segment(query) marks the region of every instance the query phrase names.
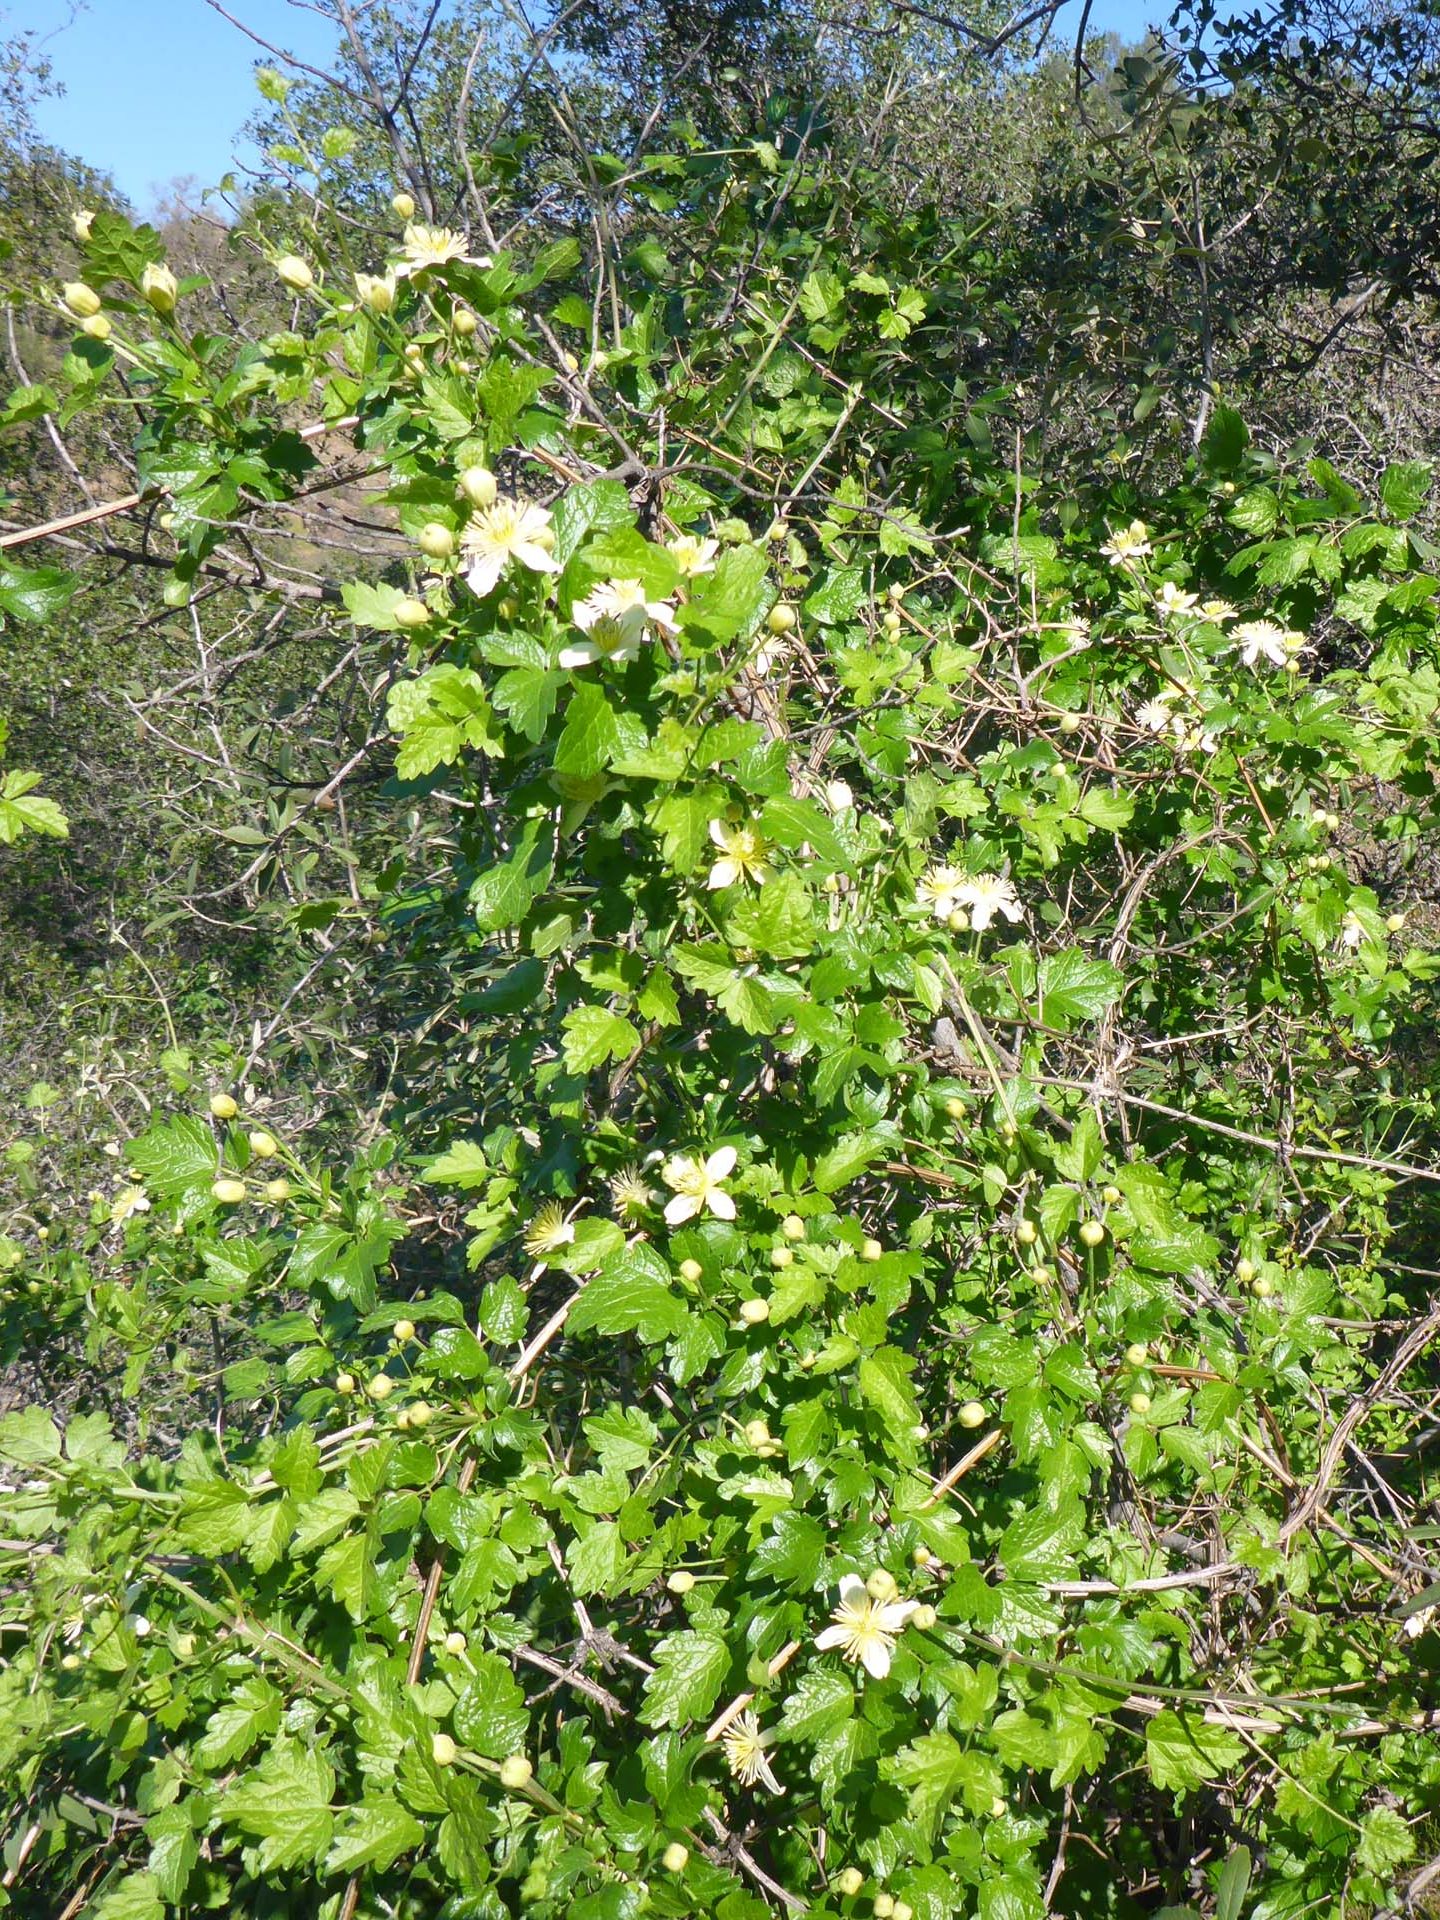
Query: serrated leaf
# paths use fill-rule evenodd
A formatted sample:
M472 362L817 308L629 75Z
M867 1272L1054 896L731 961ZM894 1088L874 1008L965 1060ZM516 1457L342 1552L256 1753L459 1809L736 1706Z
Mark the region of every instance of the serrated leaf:
M334 1823L330 1805L335 1789L335 1775L321 1749L282 1739L271 1748L258 1768L243 1777L221 1797L218 1808L220 1820L238 1827L259 1844L259 1862L264 1872L318 1864L330 1843Z
M645 1683L641 1720L649 1727L678 1726L708 1716L714 1708L731 1662L727 1642L715 1632L683 1631L662 1639L655 1650L656 1667Z
M605 1334L636 1332L642 1341L650 1345L680 1332L688 1315L682 1300L672 1290L671 1273L652 1248L639 1244L621 1249L584 1288L570 1314L568 1325L571 1333L592 1329Z

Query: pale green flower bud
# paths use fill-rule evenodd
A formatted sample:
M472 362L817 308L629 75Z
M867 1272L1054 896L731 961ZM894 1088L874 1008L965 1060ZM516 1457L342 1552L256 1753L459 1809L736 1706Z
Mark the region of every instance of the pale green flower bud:
M146 301L156 313L165 316L174 312L178 296L178 283L172 271L166 265L150 263L144 268L141 280L141 292Z
M69 311L78 318L86 318L100 313L102 302L95 290L82 282L66 283L62 290L62 298Z
M305 260L295 255L282 255L274 261L274 269L277 275L286 286L297 292L304 292L314 285L314 272Z

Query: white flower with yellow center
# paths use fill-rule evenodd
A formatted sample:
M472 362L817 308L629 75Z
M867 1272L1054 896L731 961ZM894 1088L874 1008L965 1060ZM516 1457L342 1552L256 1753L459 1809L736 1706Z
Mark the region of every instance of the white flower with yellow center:
M649 639L652 628L673 634L676 630L673 607L666 600L648 600L643 583L635 578L603 583L572 607L572 619L587 639L567 645L558 656L561 667L575 668L603 660L626 662L637 657L641 644Z
M1170 731L1180 751L1192 753L1212 753L1218 743L1219 735L1217 731L1205 728L1202 724L1180 715L1172 715L1170 722Z
M635 1218L645 1213L654 1203L655 1197L640 1168L634 1164L623 1168L610 1179L609 1186L613 1204L617 1213L624 1218Z
M740 1714L722 1734L721 1745L732 1774L747 1786L754 1786L758 1781L774 1794L783 1794L784 1788L773 1773L766 1755L766 1748L772 1743L773 1735L762 1733L756 1714L747 1709Z
M552 540L550 512L536 504L501 498L490 507L474 515L462 534L462 544L471 558L466 575L467 583L480 598L490 593L512 561L534 572L553 573L560 571L547 544Z
M560 649L558 660L560 667L570 670L601 662L626 664L637 658L649 635L642 621L624 621L610 613L593 618L582 640L569 642Z
M523 1251L532 1259L541 1259L575 1240L575 1225L566 1219L562 1205L557 1201L548 1201L538 1209L522 1238Z
M747 663L752 672L762 677L768 677L788 658L792 650L789 642L781 635L764 634Z
M962 870L946 865L938 865L928 869L921 877L916 886L917 903L932 913L937 920L945 923L960 904L959 890L968 878Z
M1352 911L1347 911L1343 919L1338 942L1347 950L1355 951L1363 944L1365 937L1365 928L1359 917Z
M832 1615L833 1624L818 1634L814 1644L819 1651L840 1650L845 1659L863 1665L868 1674L880 1680L888 1676L896 1639L914 1612L915 1601L877 1601L867 1590L866 1584L855 1575L846 1575L839 1584L839 1603Z
M472 265L487 267L494 263L486 256L471 257L467 255L468 237L464 233L442 227L413 223L404 228L403 261L393 269L396 278L412 277L429 269L462 259Z
M1137 519L1131 522L1128 527L1112 531L1110 539L1101 545L1100 552L1115 566L1126 566L1139 559L1152 553L1153 549L1146 524Z
M1153 734L1159 734L1169 731L1173 718L1169 704L1177 697L1173 690L1163 690L1141 705L1136 711L1135 722L1143 731Z
M1291 654L1286 632L1272 621L1260 620L1243 623L1235 629L1235 639L1243 666L1254 669L1263 660L1276 667L1284 667Z
M715 571L715 557L719 550L719 540L683 534L666 543L667 549L675 560L682 576L689 578Z
M140 1185L126 1185L118 1191L110 1207L111 1224L120 1225L133 1216L151 1210L151 1200Z
M734 1220L737 1206L722 1184L734 1169L738 1156L735 1148L726 1145L703 1159L696 1155L674 1155L662 1167L662 1178L674 1195L663 1210L667 1224L677 1226L706 1210L722 1220Z
M1196 607L1198 598L1197 594L1183 592L1174 582L1166 581L1162 585L1157 596L1157 603L1162 617L1173 618L1190 614Z
M1008 878L994 873L966 877L955 890L957 905L968 910L971 926L977 931L985 931L999 913L1012 924L1024 921L1025 910Z
M712 820L709 825L710 838L722 855L712 866L708 879L709 890L725 889L744 879L753 880L757 886L764 884L770 872L766 863L767 843L752 825L733 826L723 820Z
M1208 620L1217 624L1222 624L1237 617L1237 609L1225 599L1213 598L1201 603L1199 611Z

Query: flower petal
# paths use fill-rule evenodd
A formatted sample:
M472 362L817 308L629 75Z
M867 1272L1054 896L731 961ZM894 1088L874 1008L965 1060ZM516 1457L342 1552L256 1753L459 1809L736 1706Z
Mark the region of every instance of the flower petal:
M862 1607L867 1604L869 1597L865 1582L855 1574L845 1574L839 1582L839 1597L842 1606Z
M664 1217L667 1223L672 1226L680 1225L691 1218L699 1211L701 1203L697 1196L685 1192L674 1196L667 1204L664 1210Z
M486 597L498 583L503 566L503 556L497 553L485 553L477 555L466 573L467 584L478 597Z
M718 819L712 819L709 823L708 831L713 844L723 851L729 846L729 831L724 822Z
M533 571L554 573L560 571L559 565L548 551L529 540L517 538L512 545L512 553L523 565Z
M710 1211L716 1216L725 1220L732 1220L736 1218L736 1205L734 1199L721 1189L711 1189L706 1197Z
M558 656L558 663L561 668L574 669L594 663L601 658L601 650L592 642L587 641L563 647Z
M819 1650L826 1651L840 1648L847 1644L850 1636L848 1628L837 1624L826 1628L815 1638L814 1645Z
M887 1678L891 1665L891 1649L887 1642L877 1637L867 1637L861 1645L861 1660L867 1672L876 1679Z
M738 1150L733 1145L724 1145L709 1156L705 1164L705 1171L712 1180L722 1180L728 1177L735 1167L738 1157Z
M708 881L709 890L720 890L734 885L740 876L740 870L734 859L726 858L715 863L711 870Z

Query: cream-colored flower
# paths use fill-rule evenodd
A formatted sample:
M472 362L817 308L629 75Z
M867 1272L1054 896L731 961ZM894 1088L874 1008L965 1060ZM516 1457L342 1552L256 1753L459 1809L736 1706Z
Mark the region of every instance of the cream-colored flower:
M467 583L480 598L490 593L512 561L534 572L555 573L560 569L544 541L550 537L551 516L548 510L532 503L500 498L492 506L475 514L462 534L462 544L471 558L466 575Z
M468 237L464 233L441 227L415 223L405 226L403 242L403 260L393 270L397 278L406 278L459 259L470 264L488 266L492 264L488 257L471 257L467 255Z
M954 891L957 905L968 910L971 925L975 931L985 931L999 912L1012 924L1024 921L1025 910L1008 878L994 873L965 877Z
M827 783L824 789L825 802L832 812L840 813L850 810L854 805L854 795L853 790L848 783L842 780L836 780Z
M788 658L792 650L790 643L783 636L765 633L746 663L752 672L762 677L768 677Z
M868 1674L880 1680L888 1676L896 1639L915 1610L915 1601L878 1602L869 1593L864 1582L854 1575L846 1575L839 1584L839 1602L832 1615L833 1624L818 1634L814 1644L819 1651L840 1650L846 1660L863 1665Z
M1364 925L1355 912L1347 911L1343 919L1338 943L1349 951L1356 951L1363 943L1366 936Z
M559 656L561 667L573 668L604 659L626 661L637 657L641 644L649 639L652 628L673 634L676 630L673 607L666 600L648 600L643 584L638 579L626 579L601 584L572 608L572 619L586 636L586 640L566 646Z
M1235 629L1235 641L1238 647L1241 663L1248 668L1256 668L1262 659L1277 667L1284 667L1292 651L1288 645L1286 632L1272 621L1260 620L1243 623Z
M1162 585L1157 596L1158 608L1164 618L1180 617L1191 613L1197 605L1198 595L1181 590L1174 582L1166 581Z
M1122 566L1152 553L1153 549L1146 524L1137 519L1131 522L1128 527L1112 531L1110 539L1101 546L1100 551L1113 565Z
M1237 617L1237 609L1225 599L1213 598L1201 603L1199 611L1208 620L1217 624L1222 624Z
M538 1209L521 1239L523 1250L531 1259L541 1259L575 1240L575 1228L573 1222L566 1220L563 1207L559 1201L547 1201Z
M1135 713L1135 723L1148 733L1159 734L1168 731L1174 718L1169 705L1177 696L1173 690L1164 689L1140 706Z
M567 643L559 650L558 663L563 669L575 669L599 662L626 664L639 657L642 646L649 637L643 622L624 622L611 614L593 619L583 639Z
M667 549L675 559L681 575L689 578L714 571L715 557L720 549L718 539L682 534L666 543Z
M1209 754L1214 751L1219 739L1219 733L1188 717L1176 714L1170 717L1170 731L1179 749L1184 752Z
M1077 616L1070 616L1057 621L1055 631L1069 643L1072 649L1079 651L1089 646L1091 638L1091 626L1087 619Z
M83 244L89 240L95 210L87 209L78 209L72 215L72 227L76 240Z
M960 890L967 878L962 870L946 865L929 867L916 884L917 903L932 913L936 919L943 922L947 921L960 904Z
M754 1786L758 1781L774 1794L783 1794L784 1788L773 1773L766 1755L766 1750L774 1736L762 1732L756 1714L749 1709L737 1716L721 1736L721 1745L732 1774L747 1786Z
M663 1210L666 1223L676 1227L705 1210L726 1221L736 1218L736 1203L722 1185L734 1169L738 1156L735 1147L725 1146L703 1159L696 1155L674 1155L662 1167L662 1178L674 1195Z
M615 1211L623 1218L631 1219L641 1216L654 1205L655 1196L641 1169L633 1164L619 1170L608 1182Z
M120 1188L110 1206L110 1219L113 1224L120 1225L134 1215L151 1210L151 1200L140 1185L128 1185Z
M769 870L766 863L767 843L752 825L733 826L722 820L711 820L709 827L710 838L722 855L712 866L708 880L708 889L715 890L729 887L744 879L750 879L760 886L769 877Z

